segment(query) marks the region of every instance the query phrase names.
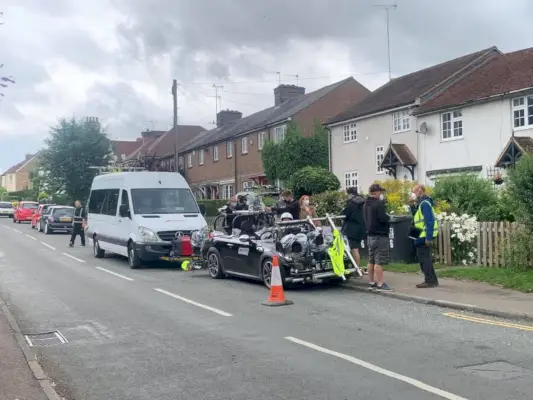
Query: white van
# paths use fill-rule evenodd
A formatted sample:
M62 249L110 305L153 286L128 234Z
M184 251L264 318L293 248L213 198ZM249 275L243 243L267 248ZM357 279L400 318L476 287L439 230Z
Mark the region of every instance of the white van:
M202 212L184 178L179 173L141 171L104 174L96 176L93 181L87 208L88 225L87 230L88 241L93 247L95 257L102 258L106 251L128 257L130 268L137 268L145 261L154 261L170 255L173 239L179 231L186 235L193 231L207 229L207 224Z

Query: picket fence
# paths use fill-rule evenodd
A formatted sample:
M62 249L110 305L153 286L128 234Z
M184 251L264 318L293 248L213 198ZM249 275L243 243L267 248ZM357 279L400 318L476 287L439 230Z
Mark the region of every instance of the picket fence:
M510 243L511 235L516 229L516 223L514 223L499 221L501 222L478 222L477 246L477 262L478 266L499 267L506 265L504 248ZM434 255L437 262L447 265L453 265L451 237L451 223L445 222L439 226L439 233Z

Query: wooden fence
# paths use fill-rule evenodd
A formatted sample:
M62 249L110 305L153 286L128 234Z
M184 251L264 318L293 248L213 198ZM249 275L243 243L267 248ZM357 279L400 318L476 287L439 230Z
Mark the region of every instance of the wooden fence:
M478 222L477 233L477 242L475 246L477 249L477 264L481 266L496 267L504 266L506 262L504 249L510 242L511 235L516 229L516 223L504 222ZM437 242L435 246L435 258L437 262L448 265L458 264L453 260L452 253L451 223L445 222L439 226L439 233Z

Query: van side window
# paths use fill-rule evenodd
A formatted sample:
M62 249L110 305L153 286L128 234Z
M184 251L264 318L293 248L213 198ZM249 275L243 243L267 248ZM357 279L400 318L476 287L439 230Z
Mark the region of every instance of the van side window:
M92 190L90 196L89 203L88 212L94 214L101 214L102 210L102 206L106 198L107 192L107 190Z
M107 190L108 194L105 202L102 208L102 214L106 215L115 216L117 215L118 204L119 194L120 193L119 189L109 189L111 190Z
M127 206L128 211L130 209L129 202L128 192L126 190L122 189L121 203L121 207L123 205Z

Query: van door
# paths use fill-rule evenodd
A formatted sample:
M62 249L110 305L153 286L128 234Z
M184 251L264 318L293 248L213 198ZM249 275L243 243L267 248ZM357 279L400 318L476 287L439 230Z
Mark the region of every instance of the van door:
M118 210L120 189L108 189L106 198L102 207L101 217L102 219L100 234L105 242L105 246L101 245L102 248L108 251L125 256L127 256L127 249L124 245L127 240L121 234L118 219Z
M127 253L127 243L129 239L130 233L134 231L134 221L132 220L131 213L132 208L129 199L129 195L127 189L122 188L121 191L119 206L119 210L117 228L117 233L120 237L120 245L124 247ZM120 215L121 208L125 208L129 216Z

